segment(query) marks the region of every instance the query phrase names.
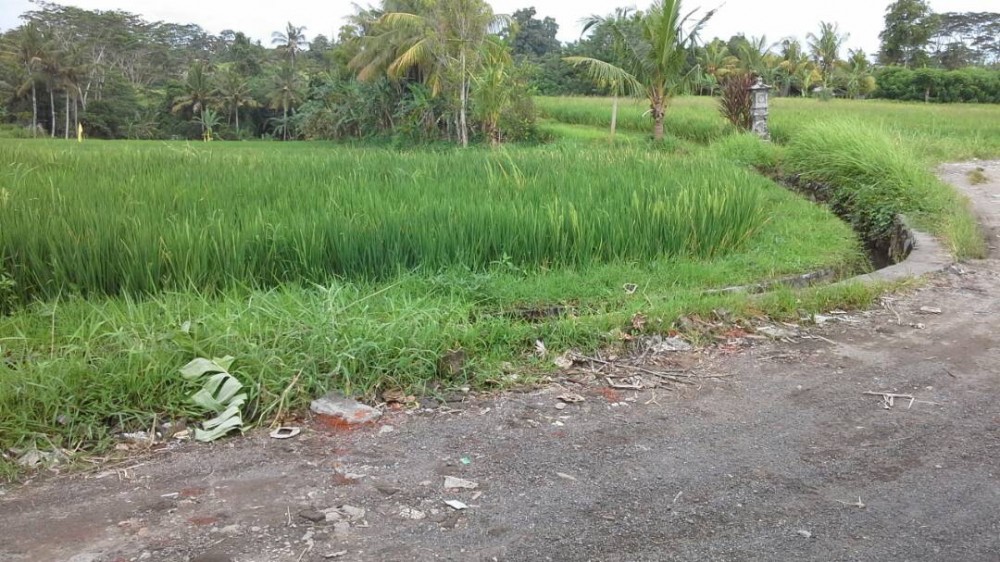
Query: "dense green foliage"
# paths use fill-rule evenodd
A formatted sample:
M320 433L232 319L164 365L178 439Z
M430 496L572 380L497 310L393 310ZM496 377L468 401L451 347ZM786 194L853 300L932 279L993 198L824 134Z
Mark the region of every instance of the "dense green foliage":
M88 137L144 139L329 139L382 137L413 141L451 140L467 144L470 138L497 142L532 137L534 118L527 87L527 68L511 57L509 21L495 15L483 0L437 0L411 3L388 0L376 8L358 9L334 41L320 34L308 42L304 28L289 23L273 35L270 48L230 30L212 36L197 26L147 22L135 15L117 11L92 11L46 3L23 15L25 24L0 36L0 120L28 127L31 136L74 138L80 123Z
M923 68L912 70L900 67L885 67L876 72L878 87L874 95L879 98L906 101L917 101L947 103L1000 103L1000 71L981 68L966 68L958 70L948 70L932 68Z
M938 21L926 0L896 0L886 8L884 31L880 34L881 46L878 57L881 63L889 65L898 65L911 68L925 65L931 60L926 50L937 27Z

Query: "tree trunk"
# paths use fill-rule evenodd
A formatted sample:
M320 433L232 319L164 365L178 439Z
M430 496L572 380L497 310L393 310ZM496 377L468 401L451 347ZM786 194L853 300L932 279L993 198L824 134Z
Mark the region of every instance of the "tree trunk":
M288 115L288 109L287 104L283 104L284 123L283 130L283 140L288 141L288 123L287 119Z
M238 105L235 110L235 125L237 137L237 140L239 140L239 110Z
M618 111L619 103L619 99L616 93L613 98L613 106L612 111L610 132L612 140L614 139L616 132Z
M464 48L461 55L461 60L462 66L461 70L462 74L461 83L460 102L461 106L460 111L460 131L459 131L461 143L464 148L468 146L468 138L467 119L466 115L467 109L467 84L466 61L466 56Z
M660 141L664 138L664 133L665 100L662 96L658 96L651 105L651 107L654 119L654 141Z
M69 140L70 120L70 106L69 104L70 100L69 91L67 90L65 94L65 127L64 134L65 140Z
M56 110L54 98L54 89L50 87L49 89L50 97L51 123L51 127L50 134L51 138L55 138L56 134Z
M33 137L37 136L38 124L38 111L37 96L36 87L33 81L31 88L32 94L32 102L33 114L32 129Z

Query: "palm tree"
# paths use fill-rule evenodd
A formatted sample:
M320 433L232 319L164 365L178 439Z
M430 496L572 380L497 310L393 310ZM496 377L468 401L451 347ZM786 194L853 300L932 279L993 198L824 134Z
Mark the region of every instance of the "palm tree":
M781 43L780 55L781 60L778 66L780 71L781 91L781 95L786 96L790 94L793 83L804 65L810 64L809 57L802 50L801 44L795 38L786 38Z
M664 133L664 119L667 102L683 84L686 77L682 73L689 49L695 44L699 32L716 10L709 11L686 29L694 11L682 16L680 0L656 0L645 13L635 13L642 34L638 41L633 40L625 30L623 16L631 10L622 10L614 19L594 16L585 21L584 32L597 25L607 25L615 38L615 50L621 62L620 67L608 62L586 57L565 57L566 61L574 65L586 65L594 79L605 84L626 84L633 92L640 92L648 99L654 122L654 139L662 140Z
M215 128L221 124L221 119L217 113L210 108L204 108L194 120L200 125L203 132L203 140L209 142L213 140L213 133Z
M720 40L716 40L707 44L703 50L699 53L698 59L698 63L704 73L712 78L709 95L714 95L714 89L725 77L733 72L739 63L738 59L730 54L726 43Z
M190 109L193 115L197 116L208 107L214 96L214 90L211 85L206 65L200 61L194 63L187 73L184 85L185 94L175 99L171 111L178 114ZM201 130L204 136L204 125Z
M369 33L360 38L360 49L350 65L359 71L359 80L370 80L383 73L396 82L409 78L417 79L427 85L434 96L444 93L450 95L457 105L456 123L460 145L468 146L468 127L467 118L471 81L481 68L485 42L490 34L498 32L510 23L510 17L494 14L491 7L482 0L426 0L411 12L391 11L382 14Z
M511 103L513 90L511 82L511 70L513 63L510 52L503 43L495 42L490 42L484 58L482 71L474 78L475 88L473 92L476 111L483 125L483 129L493 146L499 145L502 139L500 123L502 113Z
M871 63L863 49L849 50L848 60L842 66L841 75L843 83L849 97L855 98L869 93L874 90L874 80L871 74Z
M65 123L64 134L66 140L70 138L70 122L71 102L74 116L73 130L75 131L78 123L78 106L82 93L82 89L80 85L82 78L86 71L86 66L82 63L79 51L70 49L64 52L63 62L57 77L57 85L64 93L65 111L64 119Z
M4 51L4 56L21 67L24 71L23 79L16 89L19 96L30 90L32 102L32 131L33 135L37 134L38 125L37 83L42 77L41 71L45 45L45 38L40 29L33 23L27 23L15 34L10 48Z
M838 23L821 22L819 35L811 33L807 34L808 45L814 61L818 64L822 77L824 90L829 86L833 71L839 58L839 53L849 34L840 34Z
M271 89L268 100L272 108L281 108L283 113L281 130L283 140L288 140L290 136L289 110L295 105L302 102L302 83L301 76L289 65L285 64L281 66L272 77Z
M272 32L272 44L278 45L277 49L283 52L288 56L293 68L295 67L297 55L301 50L306 41L304 33L306 27L297 27L288 21L285 32Z
M216 90L224 107L228 110L230 118L235 117L235 127L238 135L240 129L239 118L239 110L243 107L253 108L259 105L253 97L248 79L232 68L229 68L217 75L217 83Z

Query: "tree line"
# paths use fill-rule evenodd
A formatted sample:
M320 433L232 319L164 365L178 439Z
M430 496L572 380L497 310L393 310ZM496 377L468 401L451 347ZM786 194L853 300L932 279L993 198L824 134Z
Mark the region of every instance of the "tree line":
M496 14L485 0L383 0L378 7L358 8L334 37L319 35L307 41L306 28L288 22L266 45L232 29L213 35L198 26L149 21L125 11L94 11L39 1L36 8L22 15L23 25L0 35L0 120L7 135L73 137L80 123L92 137L146 139L162 138L393 139L406 141L499 142L529 138L535 134L532 95L638 95L648 98L657 133L669 98L680 93L717 95L728 78L750 73L775 86L779 96L878 96L931 101L991 101L1000 55L1000 17L996 14L933 14L921 0L899 0L888 8L877 66L866 52L846 48L849 36L834 23L822 22L804 40L738 36L702 41L697 33L714 12L698 12L684 19L679 0L656 0L646 10L623 10L589 19L581 39L564 45L557 40L558 24L527 7L508 16ZM962 74L961 79L941 78L950 72Z

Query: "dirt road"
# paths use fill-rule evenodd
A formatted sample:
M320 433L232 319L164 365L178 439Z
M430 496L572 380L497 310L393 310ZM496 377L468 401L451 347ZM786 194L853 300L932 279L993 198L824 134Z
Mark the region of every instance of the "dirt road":
M348 433L310 430L287 442L259 436L206 446L188 445L103 474L46 479L2 491L0 498L0 560L98 562L132 560L264 561L381 560L637 561L642 560L1000 560L1000 250L990 258L931 276L924 289L894 298L884 309L833 318L809 332L817 338L760 344L737 352L677 357L678 361L697 360L696 374L729 375L678 391L612 392L575 388L587 401L556 409L558 389L455 405L457 412L388 413L378 425ZM966 183L970 164L943 167L942 176L969 192L990 228L1000 227L1000 163L981 163L992 182L974 187ZM445 475L477 483L476 489L444 490ZM881 391L914 396L887 402L865 391ZM469 509L455 510L444 500L461 500ZM992 246L1000 246L999 230L990 232Z

